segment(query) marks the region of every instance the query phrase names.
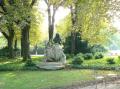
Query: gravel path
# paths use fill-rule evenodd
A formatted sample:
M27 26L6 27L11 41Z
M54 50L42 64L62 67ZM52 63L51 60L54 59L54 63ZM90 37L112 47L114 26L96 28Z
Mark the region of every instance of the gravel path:
M67 88L64 89L120 89L120 80L112 82L110 82L105 85L104 83L97 84L97 87L96 85L92 85L85 87L81 88L80 86L76 86Z

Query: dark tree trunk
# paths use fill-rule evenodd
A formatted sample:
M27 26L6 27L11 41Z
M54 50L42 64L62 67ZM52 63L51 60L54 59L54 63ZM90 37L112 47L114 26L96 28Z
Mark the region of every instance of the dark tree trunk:
M9 52L7 53L9 53L8 57L10 58L14 58L13 47L13 42L14 36L15 34L13 28L12 30L12 26L8 26L8 30L9 36L7 33L3 32L2 31L3 36L7 39L7 45Z
M17 39L15 39L14 48L15 49L17 49Z
M9 38L8 41L8 46L9 54L9 58L13 58L14 57L13 50L13 38Z
M56 10L54 6L53 7L53 14L51 16L51 9L49 4L48 6L48 27L49 33L48 31L49 35L49 42L52 42L53 40L54 29L55 21L55 16Z
M76 43L75 45L76 41L75 43L76 39L76 33L75 32L71 32L71 54L75 54L76 47Z
M52 25L49 25L49 41L52 41L53 39L54 27L53 23Z
M14 34L15 34L13 29L10 27L9 30L9 36L7 40L8 40L8 44L9 54L9 58L14 58L13 48L13 44Z
M77 17L77 7L75 2L75 6L71 6L70 8L71 12L71 17L72 25L71 38L72 36L71 41L71 54L75 54L76 46L75 48L76 44L75 45L76 41L75 43L76 39L76 31Z
M26 25L22 30L21 35L22 35L21 40L21 51L23 59L23 61L26 61L31 59L30 56L29 49L30 51L30 47L29 44L30 46L29 36L30 24Z
M24 50L23 41L23 34L24 34L21 30L21 36L22 34L21 39L21 57L23 57L23 48Z

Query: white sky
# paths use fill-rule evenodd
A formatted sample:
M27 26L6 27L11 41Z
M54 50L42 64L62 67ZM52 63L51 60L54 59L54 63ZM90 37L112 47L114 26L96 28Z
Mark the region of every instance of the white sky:
M113 18L113 23L112 23L115 28L120 31L120 19L116 17Z

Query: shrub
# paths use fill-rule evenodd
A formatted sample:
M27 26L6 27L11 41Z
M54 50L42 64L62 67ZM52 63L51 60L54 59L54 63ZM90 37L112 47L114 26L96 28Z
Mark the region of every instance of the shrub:
M118 59L120 59L120 56L118 56Z
M5 48L0 49L0 56L3 57L8 57L9 53L9 51L8 47L3 47Z
M3 47L5 48L0 49L0 57L8 57L9 55L9 51L8 47ZM16 48L18 49L13 49L14 56L16 57L20 56L20 51L21 53L20 49Z
M108 64L115 64L114 58L108 58L107 61Z
M69 59L74 57L74 54L66 54L66 58Z
M84 59L87 60L92 59L93 58L93 54L91 53L88 53L84 54Z
M96 58L94 59L100 59L104 57L102 53L95 53L94 57Z
M77 55L73 58L72 64L82 64L84 60L83 56Z
M84 57L84 54L83 53L79 53L75 56L79 56Z
M35 66L35 65L31 60L27 60L25 66Z

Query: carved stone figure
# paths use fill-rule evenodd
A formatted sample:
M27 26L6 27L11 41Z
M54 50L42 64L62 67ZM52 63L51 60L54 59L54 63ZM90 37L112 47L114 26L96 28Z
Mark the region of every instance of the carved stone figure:
M51 44L53 45L48 44L46 45L45 52L45 60L43 61L48 62L60 62L64 64L66 63L66 57L61 46L60 45L56 43L57 44Z

